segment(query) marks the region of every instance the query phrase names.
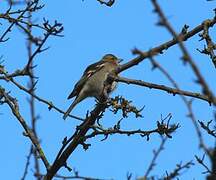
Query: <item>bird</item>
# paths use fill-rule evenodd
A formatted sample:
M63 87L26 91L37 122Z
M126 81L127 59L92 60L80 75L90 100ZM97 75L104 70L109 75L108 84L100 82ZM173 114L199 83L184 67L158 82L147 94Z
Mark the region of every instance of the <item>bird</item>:
M71 99L71 98L75 97L75 99L64 114L63 119L65 120L74 107L83 100L89 97L93 97L95 98L100 102L102 98L103 97L107 98L110 93L114 90L117 84L114 80L111 84L107 84L106 81L108 74L114 72L114 71L119 65L119 63L123 60L121 59L116 57L115 55L111 54L107 54L103 56L101 60L88 66L85 70L82 76L79 81L75 84L74 88L70 94L67 99Z

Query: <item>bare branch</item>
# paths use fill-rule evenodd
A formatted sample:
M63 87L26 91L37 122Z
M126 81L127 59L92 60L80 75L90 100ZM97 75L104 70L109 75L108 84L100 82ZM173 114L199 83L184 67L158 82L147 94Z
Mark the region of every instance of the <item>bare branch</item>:
M108 0L110 1L102 0L97 0L99 3L104 4L109 7L111 7L115 2L115 0Z
M192 92L178 89L169 87L168 86L156 84L147 82L140 80L131 79L123 77L116 77L114 81L121 82L128 84L132 84L141 86L150 88L151 89L156 89L165 91L170 94L173 94L175 96L176 94L180 95L189 96L187 97L192 97L194 98L203 100L209 103L211 103L208 97L197 92ZM214 101L216 102L216 98Z
M21 179L21 180L25 180L26 176L27 176L28 170L30 163L30 159L33 153L33 146L31 145L29 153L27 157L26 163L23 175Z
M100 141L103 141L107 139L110 135L118 134L130 136L133 135L138 135L142 137L146 137L148 142L149 138L150 140L150 135L156 133L160 134L158 135L163 135L169 138L172 138L171 134L174 132L180 127L179 124L171 124L170 126L170 121L173 115L169 114L164 118L163 119L162 115L160 121L157 121L157 128L150 130L145 131L140 129L136 130L122 130L121 127L121 123L122 119L119 120L114 126L107 129L102 128L102 126L97 127L93 126L93 128L92 126L93 132L85 136L85 140L99 135L103 135L105 137ZM165 122L166 121L168 122Z
M95 108L90 114L90 116L86 118L86 119L79 127L74 134L73 139L71 142L61 155L53 164L48 171L45 177L44 176L44 180L48 180L52 179L52 178L63 165L64 167L67 163L66 162L69 157L80 143L81 145L84 141L84 138L83 138L88 131L95 122L100 115L105 109L107 105L105 104L107 103L99 103Z
M209 55L211 59L213 64L214 64L214 65L216 69L216 56L214 51L216 50L216 45L212 40L212 39L209 34L209 22L210 21L206 20L203 25L204 25L204 28L203 33L199 34L199 35L201 38L201 40L205 39L207 45L207 49L205 46L204 49L205 50L200 51L201 53Z
M195 164L191 161L190 161L184 164L180 163L176 165L176 167L172 172L168 173L166 172L167 175L162 179L166 180L170 180L176 178L181 174L179 173L185 169L188 169Z
M146 172L144 176L144 179L147 179L151 171L153 170L154 166L156 166L156 160L161 152L163 149L164 151L164 146L167 139L165 136L165 138L161 137L161 143L157 150L153 150L153 155L154 155L150 164L149 167L148 167Z
M201 121L198 121L200 125L207 133L216 138L216 132L215 128L212 130L211 131L210 126L212 122L212 120L208 121L205 125L205 123Z
M159 23L167 28L167 29L177 41L178 44L183 54L182 60L185 62L188 62L195 74L198 79L197 81L201 86L203 89L203 94L207 95L212 102L213 100L213 103L216 107L216 103L214 101L215 97L213 93L209 88L207 83L201 74L198 67L196 65L183 43L185 35L187 35L189 32L185 34L182 35L182 33L179 35L177 34L169 23L164 14L162 10L157 2L157 0L151 0L155 8L155 12L159 14L160 19ZM212 19L214 20L206 20L200 25L202 30L206 28L206 22L208 22L209 27L213 26L215 24L216 20L216 18Z
M32 96L40 102L41 102L47 105L49 110L54 109L58 112L62 114L66 113L65 112L57 107L50 101L44 99L38 96L30 91L28 91L30 90L21 85L12 78L11 79L11 74L8 78L8 76L5 71L0 71L0 75L2 72L5 76L1 78L5 80L5 81L9 81L11 82L20 89ZM79 120L83 121L84 119L73 115L69 115L69 117Z
M40 158L41 158L47 170L50 166L48 160L47 160L43 151L37 139L31 129L29 128L24 119L21 115L19 111L19 107L18 104L15 99L5 92L5 90L0 87L0 96L3 96L5 100L5 103L7 103L11 110L13 114L17 119L25 130L25 134L31 141L34 145L37 150L38 153Z
M156 55L162 54L163 52L164 51L173 46L177 44L178 44L178 39L175 38L171 40L164 43L160 45L150 49L149 51L144 52L143 51L141 55L140 53L139 56L120 66L116 71L118 73L126 70L136 65L137 65L145 59ZM181 40L181 41L185 41L190 38L204 29L203 23L201 23L201 24L195 27L195 28L188 32L184 34L181 33L177 36L182 39ZM215 25L216 23L216 19L214 18L209 21L211 27Z

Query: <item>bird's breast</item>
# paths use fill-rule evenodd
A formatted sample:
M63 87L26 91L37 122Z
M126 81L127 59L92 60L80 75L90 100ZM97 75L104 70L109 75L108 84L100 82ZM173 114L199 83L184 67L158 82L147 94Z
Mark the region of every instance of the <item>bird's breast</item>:
M111 72L110 69L108 69L104 68L90 77L89 78L85 85L85 89L89 92L86 92L90 95L89 96L97 98L97 99L100 98L101 94L103 93L104 89L105 82L109 73ZM117 83L115 82L113 82L110 86L106 87L106 90L108 94L114 90L116 86Z

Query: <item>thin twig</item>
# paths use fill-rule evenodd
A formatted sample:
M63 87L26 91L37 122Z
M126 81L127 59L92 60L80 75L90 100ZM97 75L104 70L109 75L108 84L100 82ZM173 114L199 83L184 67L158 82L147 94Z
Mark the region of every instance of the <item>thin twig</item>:
M38 117L36 114L35 109L35 100L34 96L31 95L29 100L30 110L31 118L31 122L32 130L35 136L38 140L39 143L40 141L38 137L36 128L36 124ZM34 71L31 67L29 75L29 91L32 93L30 94L35 94L35 85L36 83L34 77ZM35 172L36 174L40 174L40 166L38 156L37 150L33 149L34 161ZM28 37L27 42L27 47L28 57L30 58L32 55L32 43L30 39ZM28 23L31 24L31 12L29 12L28 17ZM27 28L29 33L31 34L32 32L32 26L28 26ZM29 65L32 67L33 67L33 61L32 64ZM40 180L39 176L37 179L38 180ZM26 3L28 3L28 0L27 1Z
M156 164L156 160L161 152L164 148L165 143L167 139L167 137L163 138L165 137L161 137L161 143L157 150L155 151L154 149L153 153L154 155L150 164L149 163L149 167L148 167L144 176L145 180L146 178L147 180L150 173L153 169Z
M0 93L2 97L4 97L6 103L7 103L11 110L13 114L17 119L20 123L24 129L25 130L25 134L31 141L34 145L37 151L39 156L42 160L47 170L48 170L50 166L48 160L47 160L45 155L37 139L32 131L29 127L24 119L21 115L19 111L19 107L18 104L15 99L7 94L4 89L0 88Z
M213 103L216 107L216 102L214 102L215 97L213 93L209 88L207 83L203 77L201 73L192 58L188 51L184 45L183 40L184 42L184 37L185 35L180 34L180 36L177 34L171 25L166 18L162 10L157 2L157 0L151 0L155 8L155 12L159 14L160 20L159 24L165 26L167 29L176 40L183 54L182 60L189 63L190 66L198 79L197 81L201 86L203 89L203 94L207 95L209 98ZM212 19L214 20L207 20L205 21L201 24L202 30L206 28L205 22L208 21L209 28L210 27L216 22L216 18ZM187 32L186 34L188 34Z
M23 175L21 179L21 180L25 180L26 177L28 173L28 169L30 164L30 159L33 153L33 146L31 145L29 153L27 157L26 163Z
M139 54L139 56L120 66L116 69L116 72L119 73L128 69L136 65L137 65L145 59L159 54L171 47L179 43L178 38L175 38L171 40L164 43L149 50L144 52L141 53L143 54ZM178 37L181 37L181 41L185 41L190 38L204 29L204 26L202 22L201 24L195 27L195 28L188 32L184 34L179 34ZM214 19L209 20L209 26L211 27L215 25L216 23L216 18L212 18Z
M49 110L54 109L58 112L62 114L66 113L65 112L57 107L50 101L44 99L29 91L30 90L21 85L12 78L7 78L7 74L5 74L5 78L4 79L5 81L9 81L11 82L20 89L32 96L40 102L41 102L47 105L49 109ZM68 116L70 117L81 121L85 120L84 119L77 116L71 115Z
M156 89L166 91L166 92L174 95L179 94L177 95L182 95L192 97L198 99L203 100L209 103L211 103L208 97L197 92L192 92L178 89L169 87L168 86L156 84L147 82L140 80L131 79L123 77L116 77L114 81L121 82L128 84L132 84L141 86L150 88L151 89ZM216 102L216 98L214 101Z
M115 0L108 0L110 1L102 0L97 0L99 3L104 4L109 7L111 7L115 2Z

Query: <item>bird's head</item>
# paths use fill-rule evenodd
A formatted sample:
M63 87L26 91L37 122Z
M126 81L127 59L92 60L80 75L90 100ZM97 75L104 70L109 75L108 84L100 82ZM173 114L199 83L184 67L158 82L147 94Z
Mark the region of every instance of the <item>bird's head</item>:
M102 61L105 62L109 62L113 63L118 64L124 60L121 59L116 57L115 55L111 54L107 54L103 56Z

